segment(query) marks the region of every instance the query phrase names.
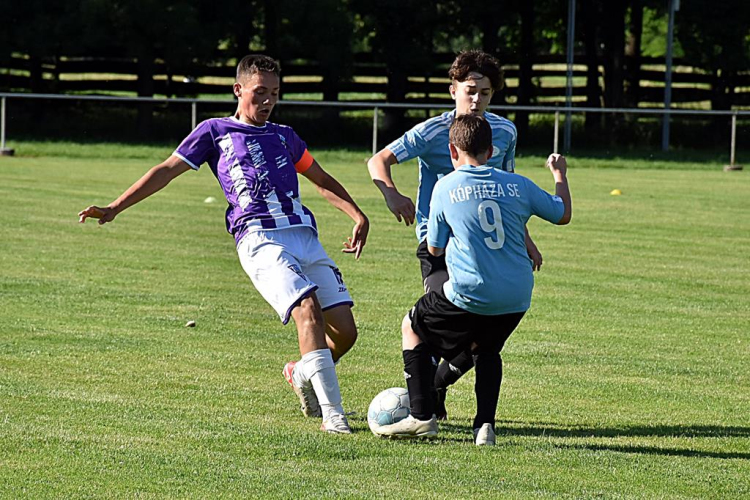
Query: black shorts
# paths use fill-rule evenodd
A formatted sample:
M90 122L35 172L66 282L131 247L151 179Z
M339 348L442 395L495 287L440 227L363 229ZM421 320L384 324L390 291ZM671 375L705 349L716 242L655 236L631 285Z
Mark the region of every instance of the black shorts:
M420 262L421 270L423 281L427 279L427 277L437 271L444 270L447 272L447 268L445 260L445 254L438 257L433 256L428 252L426 239L419 244L416 253L416 255Z
M520 322L525 312L496 315L482 315L463 310L452 303L441 293L432 291L420 298L409 313L412 328L419 338L429 346L434 353L446 359L452 359L461 352L469 348L473 342L477 344L472 353L492 352L496 353L501 351L506 341Z

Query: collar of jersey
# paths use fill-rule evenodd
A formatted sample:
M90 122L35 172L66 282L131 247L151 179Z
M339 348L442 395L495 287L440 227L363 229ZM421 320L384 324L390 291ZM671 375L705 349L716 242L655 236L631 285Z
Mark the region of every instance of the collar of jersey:
M488 165L478 166L474 166L466 164L465 165L459 166L457 170L476 173L481 175L489 172L495 169Z
M250 127L257 129L264 129L268 125L268 121L262 126L257 126L250 124L249 124L238 119L234 116L229 117L234 123Z

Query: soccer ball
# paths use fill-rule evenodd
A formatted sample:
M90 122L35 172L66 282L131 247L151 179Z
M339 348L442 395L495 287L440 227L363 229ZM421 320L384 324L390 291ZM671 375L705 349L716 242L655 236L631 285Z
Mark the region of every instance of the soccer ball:
M407 388L394 387L385 390L379 393L372 401L368 409L368 423L371 430L377 435L377 429L382 426L392 424L400 421L407 417L410 413L410 402Z

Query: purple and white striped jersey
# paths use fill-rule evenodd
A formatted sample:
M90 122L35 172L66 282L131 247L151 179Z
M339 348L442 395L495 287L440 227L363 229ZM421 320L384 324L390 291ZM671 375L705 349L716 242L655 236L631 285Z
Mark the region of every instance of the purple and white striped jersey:
M229 205L226 212L227 231L234 236L237 243L249 232L260 230L271 230L294 226L307 226L317 229L312 212L301 204L297 174L306 171L314 161L307 149L305 142L290 127L268 122L262 127L252 126L232 117L210 119L202 122L182 142L173 154L197 170L202 163L207 163L218 180Z

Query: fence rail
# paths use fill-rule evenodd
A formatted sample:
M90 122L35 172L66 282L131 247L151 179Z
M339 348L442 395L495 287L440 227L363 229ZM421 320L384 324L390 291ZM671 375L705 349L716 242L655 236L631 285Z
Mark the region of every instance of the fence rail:
M152 61L143 74L136 59L62 57L37 59L13 56L0 67L0 91L46 93L85 92L124 92L134 95L161 95L174 97L224 94L234 79L235 66L227 64L189 64L171 65L159 60ZM284 72L283 94L324 94L326 101L338 100L341 94L365 103L371 94L386 95L392 90L387 66L369 54L355 54L348 80L342 81L324 78L329 72L317 61L282 61ZM714 106L750 106L750 70L740 71L726 78L700 68L691 66L688 61L676 60L671 77L674 84L672 102L677 103L693 103L715 101ZM566 60L563 56L537 55L532 58L529 68L530 73L522 78L520 61L511 57L502 61L506 84L501 97L512 102L520 93L540 104L552 102L565 103L566 87L559 84L567 77ZM623 78L627 83L626 102L631 106L663 102L664 83L666 79L663 60L659 58L626 56ZM447 87L447 69L453 59L454 54L433 54L431 65L402 76L406 102L449 103ZM592 59L582 54L576 54L572 70L573 82L572 93L577 100L606 98L606 92L600 81L610 69L601 58Z
M642 108L611 108L547 106L494 105L489 108L494 111L525 112L554 115L553 152L558 152L560 114L600 113L613 114L635 114L660 116L665 120L669 120L672 115L685 116L724 116L731 117L730 151L730 165L734 165L736 154L736 133L738 116L750 116L750 110L735 110L731 111ZM110 101L140 103L182 103L191 105L191 129L197 125L197 109L199 104L225 104L233 107L237 101L225 99L169 98L69 95L50 94L0 93L0 150L5 154L12 154L11 150L6 148L6 103L8 99L67 100L90 101ZM451 105L399 103L378 103L359 101L312 101L280 100L277 105L284 106L296 106L342 108L373 109L372 142L372 153L377 153L379 114L381 110L390 108L411 109L450 109Z

